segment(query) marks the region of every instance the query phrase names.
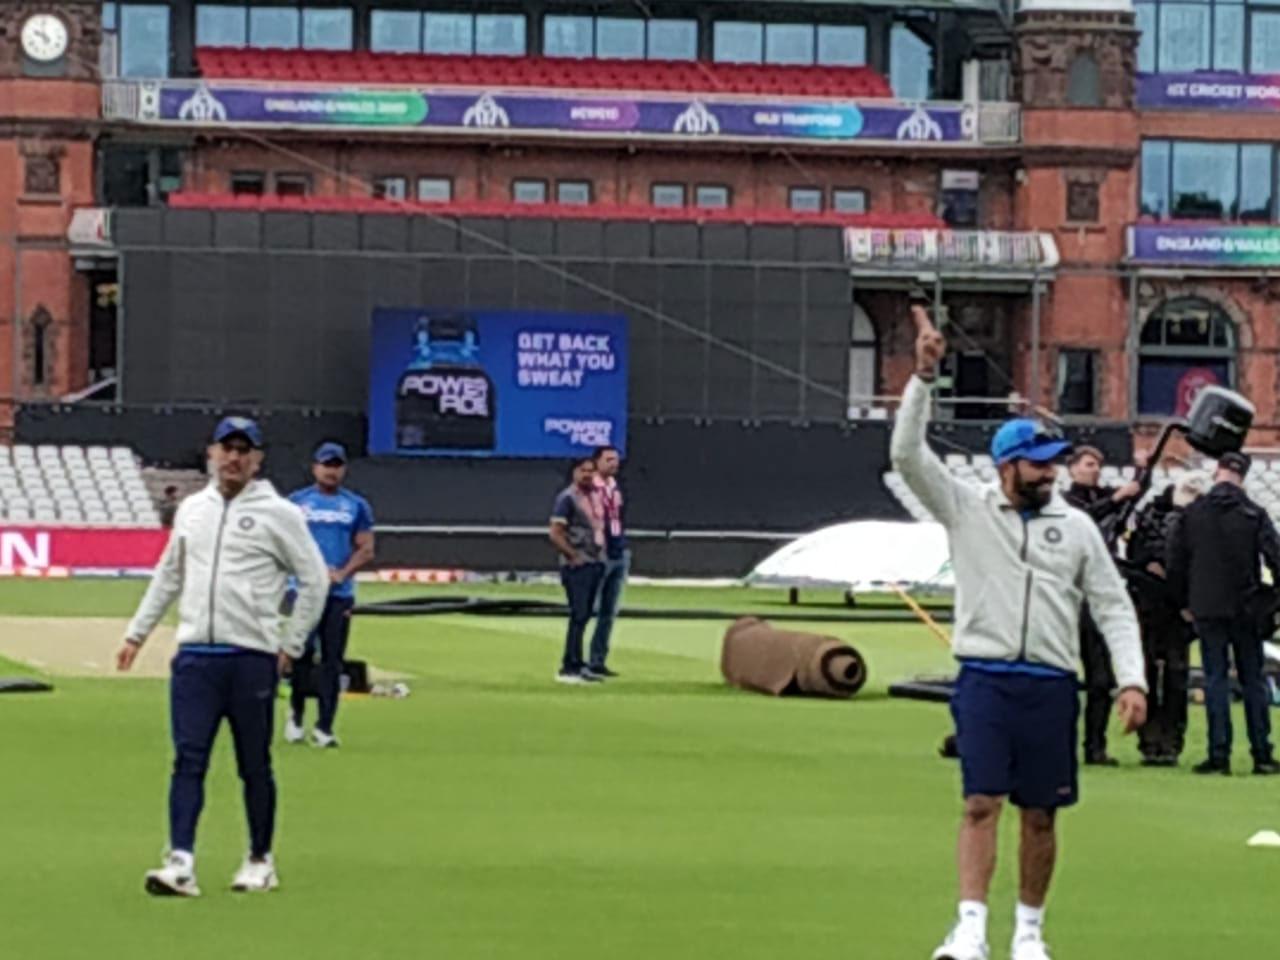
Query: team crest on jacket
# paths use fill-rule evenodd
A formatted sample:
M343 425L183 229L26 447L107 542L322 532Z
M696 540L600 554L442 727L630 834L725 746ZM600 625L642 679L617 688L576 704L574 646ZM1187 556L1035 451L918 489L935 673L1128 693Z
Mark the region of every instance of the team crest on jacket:
M255 520L251 517L247 516L241 518L238 522L239 528L243 531L250 531L255 525Z
M1045 530L1044 537L1046 542L1050 544L1055 545L1062 541L1063 537L1062 531L1055 526L1050 526Z

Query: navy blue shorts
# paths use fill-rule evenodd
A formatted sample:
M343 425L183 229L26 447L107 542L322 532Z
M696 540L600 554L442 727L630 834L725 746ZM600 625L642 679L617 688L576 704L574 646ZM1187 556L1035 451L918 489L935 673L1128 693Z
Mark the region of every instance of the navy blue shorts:
M1079 707L1077 679L1073 676L1050 677L1015 673L997 673L965 666L961 671L951 703L962 770L964 795L1008 796L1018 808L1051 809L1073 805L1078 799L1078 772L1076 748Z

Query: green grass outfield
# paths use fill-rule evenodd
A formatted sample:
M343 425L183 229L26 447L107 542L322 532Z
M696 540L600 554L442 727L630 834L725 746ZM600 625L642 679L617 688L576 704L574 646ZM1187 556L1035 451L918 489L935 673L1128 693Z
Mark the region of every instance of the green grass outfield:
M562 625L553 619L449 618L358 619L352 649L378 665L412 675L409 700L360 699L342 705L342 750L277 749L281 804L277 851L283 886L275 895L237 898L224 889L245 847L240 801L226 730L218 748L199 842L200 902L153 900L142 894L142 872L157 863L164 838L168 745L165 684L155 680L58 680L55 694L0 697L0 957L243 960L251 958L644 958L928 958L954 912L952 851L958 808L957 770L934 753L949 724L944 706L887 699L885 685L906 674L947 668L948 657L927 631L914 625L822 625L821 630L851 639L871 662L871 686L852 703L781 701L726 690L716 667L721 623L622 621L614 664L625 676L603 688L563 688L552 683ZM1187 772L1138 770L1132 740L1116 744L1124 769L1084 773L1082 806L1063 817L1063 854L1046 926L1056 960L1255 958L1274 953L1280 850L1249 850L1244 842L1256 829L1280 827L1280 783L1247 778L1199 780ZM0 582L0 615L127 615L141 590L137 582ZM629 601L780 610L781 594L635 589ZM992 957L1006 957L1011 927L1014 832L1010 821L993 902ZM1195 709L1189 760L1202 755L1203 719ZM364 598L434 591L366 588Z

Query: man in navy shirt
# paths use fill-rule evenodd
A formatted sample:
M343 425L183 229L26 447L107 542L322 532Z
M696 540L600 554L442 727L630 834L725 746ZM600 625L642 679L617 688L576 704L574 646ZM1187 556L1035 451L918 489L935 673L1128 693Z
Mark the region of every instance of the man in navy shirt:
M306 694L314 668L313 659L318 649L320 661L316 682L320 712L311 740L318 747L338 747L334 731L343 664L355 594L353 575L374 558L373 512L366 499L343 487L348 457L342 444L327 442L318 446L313 459L314 485L294 492L289 499L302 509L311 532L329 568L330 589L322 618L308 641L305 654L294 663L291 697L291 714L284 730L287 742L299 743L305 739L303 720Z

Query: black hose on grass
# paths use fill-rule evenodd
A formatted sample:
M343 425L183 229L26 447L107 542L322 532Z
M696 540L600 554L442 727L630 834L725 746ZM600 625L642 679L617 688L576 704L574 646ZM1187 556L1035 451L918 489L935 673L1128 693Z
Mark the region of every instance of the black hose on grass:
M452 614L465 614L491 616L519 616L564 617L569 612L566 605L557 601L456 596L451 597L429 596L383 601L358 605L352 610L354 614L370 616L422 616ZM632 619L701 620L725 621L754 616L778 622L864 623L883 624L919 622L911 610L860 608L835 613L825 612L763 612L757 609L746 613L723 610L672 608L663 609L641 608L622 608L618 617ZM943 608L934 612L934 618L940 622L951 622L951 610Z

